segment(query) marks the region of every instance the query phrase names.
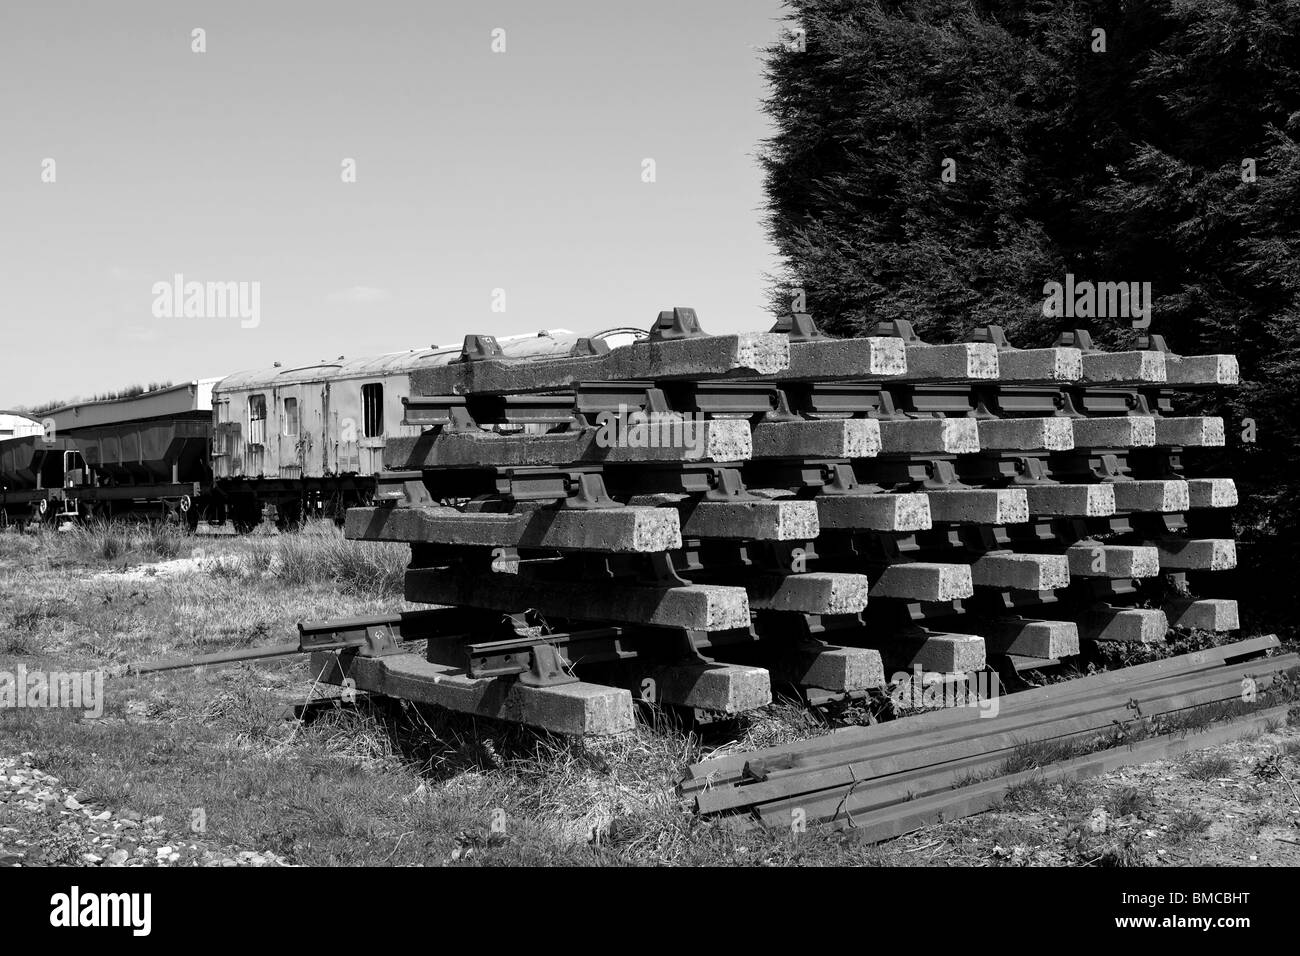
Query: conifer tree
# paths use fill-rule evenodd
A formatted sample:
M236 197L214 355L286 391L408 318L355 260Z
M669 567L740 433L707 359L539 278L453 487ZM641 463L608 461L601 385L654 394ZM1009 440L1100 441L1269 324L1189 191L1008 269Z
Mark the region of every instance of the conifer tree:
M804 30L799 44L778 44L768 53L769 113L776 127L764 153L770 233L787 265L771 292L774 311L787 314L797 289L823 327L840 334L862 334L880 320L908 319L928 341L955 341L987 321L1004 325L1017 345L1046 345L1062 328L1085 326L1107 346L1130 344L1137 338L1130 319L1052 319L1043 316L1044 284L1071 272L1081 280L1151 282L1154 299L1151 332L1162 334L1176 353L1232 352L1241 359L1243 386L1200 398L1204 412L1225 416L1230 446L1212 470L1238 479L1244 537L1272 535L1276 544L1300 539L1300 194L1300 0L933 0L788 0L791 22ZM942 179L945 158L955 161L955 182Z

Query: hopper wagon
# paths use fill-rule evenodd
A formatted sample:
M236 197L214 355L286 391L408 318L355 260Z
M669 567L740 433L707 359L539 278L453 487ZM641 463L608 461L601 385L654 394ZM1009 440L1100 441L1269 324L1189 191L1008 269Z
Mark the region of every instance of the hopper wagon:
M158 514L185 517L194 522L200 508L211 496L211 473L208 457L212 413L211 396L215 378L189 382L118 399L73 403L47 413L47 435L63 451L56 468L61 490L55 520L103 518L127 514Z
M68 439L48 438L42 433L0 440L0 527L55 520L62 509L64 476L69 455L76 455L75 447Z

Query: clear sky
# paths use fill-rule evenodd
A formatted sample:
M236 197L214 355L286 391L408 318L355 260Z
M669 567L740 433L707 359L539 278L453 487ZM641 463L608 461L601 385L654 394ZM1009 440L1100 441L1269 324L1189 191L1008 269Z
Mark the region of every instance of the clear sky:
M762 111L762 48L782 36L780 0L506 0L323 2L128 0L2 0L0 21L0 407L71 397L140 383L217 376L239 369L458 342L466 332L519 333L560 326L584 333L621 325L647 326L661 308L693 305L710 333L768 327L763 280L779 263L761 227L763 196L755 152L770 128ZM180 273L186 281L260 283L260 316L255 328L235 317L157 317L153 286ZM194 53L194 29L203 29L206 52ZM493 52L494 30L504 31L505 52ZM342 181L348 159L355 161L355 182Z

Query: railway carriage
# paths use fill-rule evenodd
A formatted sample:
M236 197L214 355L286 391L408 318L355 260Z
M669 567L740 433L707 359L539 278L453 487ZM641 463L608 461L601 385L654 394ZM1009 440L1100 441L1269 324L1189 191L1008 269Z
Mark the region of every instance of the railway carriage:
M238 531L256 525L267 505L274 508L279 527L292 527L305 516L342 518L347 508L372 500L387 438L417 434L421 428L404 424L403 399L410 394L409 378L413 369L459 361L463 349L460 345L289 368L273 367L232 374L219 382L213 392L214 422L212 459L217 503L232 517ZM529 358L568 354L579 338L566 330L551 330L497 340L508 358Z
M286 368L277 365L156 389L132 397L70 404L47 413L45 423L20 414L5 416L0 434L0 523L71 520L129 514L163 514L184 519L192 529L202 522L232 522L237 532L247 532L269 516L284 530L309 517L342 517L347 508L373 500L388 438L417 434L421 426L405 425L403 399L410 394L410 375L415 369L461 361L461 345ZM580 337L561 328L497 339L506 359L525 359L569 355ZM613 329L595 336L614 346L643 335L636 329Z

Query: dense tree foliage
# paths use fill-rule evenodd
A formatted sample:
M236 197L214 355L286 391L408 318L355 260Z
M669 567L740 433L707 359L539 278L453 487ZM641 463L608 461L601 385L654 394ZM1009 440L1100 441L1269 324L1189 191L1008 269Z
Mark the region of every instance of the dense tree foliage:
M802 290L809 310L832 332L862 332L881 319L908 318L928 341L958 340L979 324L998 322L1022 345L1046 345L1062 328L1089 327L1097 340L1113 345L1134 340L1128 319L1044 318L1044 284L1071 273L1081 280L1152 283L1152 327L1177 353L1234 352L1241 358L1244 385L1201 400L1228 421L1230 446L1215 470L1238 478L1244 538L1269 537L1293 550L1300 531L1300 216L1300 0L923 0L789 0L791 40L768 51L769 109L777 130L764 151L770 231L788 265L771 292L774 310L787 313L794 290ZM1254 444L1241 444L1246 418L1254 422ZM955 161L955 181L944 181L945 160Z

